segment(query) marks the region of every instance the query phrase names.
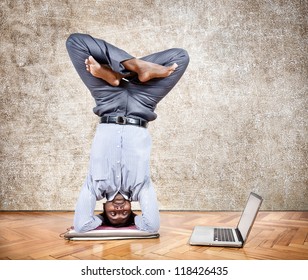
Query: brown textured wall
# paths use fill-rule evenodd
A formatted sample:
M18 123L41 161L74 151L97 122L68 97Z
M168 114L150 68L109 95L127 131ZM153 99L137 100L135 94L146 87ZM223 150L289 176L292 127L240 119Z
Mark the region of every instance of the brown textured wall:
M249 0L242 1L164 0L119 1L109 0L86 1L82 0L16 1L2 0L1 5L1 106L1 173L0 210L72 210L87 170L89 151L97 119L92 113L93 101L70 63L65 47L65 39L70 33L77 32L89 33L124 48L134 55L139 56L171 47L182 47L188 50L191 60L188 70L177 86L157 108L158 118L150 127L153 139L152 166L152 178L157 190L161 209L184 210L240 210L250 191L254 191L265 197L263 209L272 210L308 210L307 171L307 42L307 1Z

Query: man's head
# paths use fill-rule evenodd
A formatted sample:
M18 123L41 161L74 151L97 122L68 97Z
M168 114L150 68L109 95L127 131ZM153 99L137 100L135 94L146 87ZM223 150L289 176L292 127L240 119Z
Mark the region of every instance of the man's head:
M104 204L104 211L102 215L104 219L104 224L110 226L117 227L121 227L128 226L134 224L134 218L136 215L132 212L131 208L131 204L130 201L126 200L119 192L112 201L109 201Z

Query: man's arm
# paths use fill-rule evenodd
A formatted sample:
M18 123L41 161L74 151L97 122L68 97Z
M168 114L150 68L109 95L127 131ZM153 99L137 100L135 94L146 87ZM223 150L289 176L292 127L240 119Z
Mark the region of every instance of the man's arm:
M91 176L87 176L86 180L83 186L79 196L75 210L74 221L74 230L78 232L85 232L96 228L102 224L102 217L98 215L94 215L94 213L96 202L96 195L94 191L92 185L93 187Z
M140 191L138 197L142 213L141 217L139 215L135 217L135 224L138 229L141 230L149 232L156 232L159 230L160 224L159 210L158 208L157 197L153 186L151 182L150 181L149 185L143 187Z

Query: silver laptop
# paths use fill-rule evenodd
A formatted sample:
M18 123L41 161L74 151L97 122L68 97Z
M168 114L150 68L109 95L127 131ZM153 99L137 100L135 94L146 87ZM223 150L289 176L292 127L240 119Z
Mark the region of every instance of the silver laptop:
M260 196L256 194L251 192L247 201L247 203L236 228L226 227L199 226L195 226L195 227L190 238L189 244L192 245L220 246L231 247L243 247L247 239L263 200Z

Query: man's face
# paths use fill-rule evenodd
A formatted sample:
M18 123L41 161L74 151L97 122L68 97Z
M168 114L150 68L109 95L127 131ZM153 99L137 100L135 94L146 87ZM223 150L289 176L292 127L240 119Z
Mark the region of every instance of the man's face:
M113 200L105 203L104 210L111 224L116 225L122 224L126 222L129 218L131 213L131 205L130 201L124 199L124 198L121 194L117 194Z

